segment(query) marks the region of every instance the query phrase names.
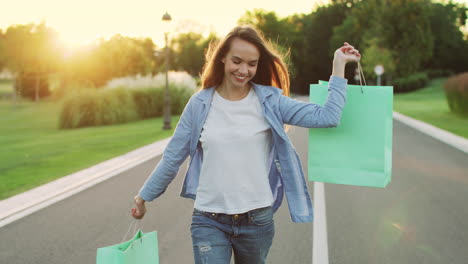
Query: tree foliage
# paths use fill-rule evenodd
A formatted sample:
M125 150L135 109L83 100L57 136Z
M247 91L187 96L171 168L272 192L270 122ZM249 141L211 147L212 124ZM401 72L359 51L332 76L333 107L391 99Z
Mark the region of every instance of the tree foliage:
M11 26L5 31L3 44L5 63L6 67L16 74L16 88L20 95L31 98L35 98L47 96L50 92L47 77L50 74L58 70L62 58L59 49L58 35L56 31L47 27L43 21L38 25L32 24Z
M5 58L7 67L14 72L21 72L26 73L33 72L48 73L57 70L61 59L61 55L57 51L59 43L58 42L58 34L53 29L46 27L45 22L38 25L31 24L25 25L17 25L9 27L6 31L4 37Z
M445 5L438 3L431 4L430 13L430 25L435 44L433 50L433 57L425 64L425 68L441 70L442 69L451 71L456 73L468 70L468 40L464 40L463 34L460 30L460 27L466 24L468 8L464 6L451 3Z
M367 77L373 79L377 77L374 71L375 65L383 65L385 72L389 72L391 73L395 72L396 68L395 60L394 55L390 49L384 48L379 45L380 41L376 38L373 38L365 42L367 43L367 47L362 55L362 62L363 70Z
M154 55L155 46L151 39L137 39L116 35L108 40L102 40L98 43L81 50L69 57L65 63L63 72L65 81L64 85L68 85L72 82L80 82L89 85L98 87L104 84L109 80L113 78L139 74L148 74L152 72L155 66L155 53Z
M173 50L175 55L174 61L173 68L180 71L186 71L193 76L196 76L200 74L204 65L205 61L205 57L204 55L208 46L210 42L216 39L216 37L214 34L210 34L208 38L204 38L202 34L191 32L187 33L181 33L171 41L171 46Z
M6 66L6 57L5 36L2 30L0 28L0 73Z
M429 21L430 15L430 0L416 0L412 1L400 0L369 0L356 3L350 11L343 23L335 29L334 35L331 42L336 45L346 39L350 39L364 53L371 44L368 40L374 39L378 42L372 44L384 49L391 51L396 67L395 72L396 76L405 76L419 71L423 63L428 61L432 56L434 44L434 38L432 34Z
M383 64L387 73L391 73L395 79L404 77L427 70L434 70L458 72L467 71L468 59L468 41L459 28L466 25L468 10L466 6L449 2L443 4L425 0L332 0L330 4L321 6L309 14L297 14L281 18L277 16L275 12L256 9L247 12L239 19L238 24L250 24L259 29L277 50L283 54L291 75L291 91L301 93L308 93L308 84L328 79L330 75L334 51L346 41L358 48L363 56L362 64L367 75L372 78L374 63ZM108 40L101 40L66 57L57 40L57 33L42 23L38 25L32 24L11 26L4 32L0 30L0 70L5 67L19 76L42 76L53 74L63 76L65 86L71 82L79 82L98 87L113 78L132 75L155 73L165 70L165 49L158 49L151 39L138 39L117 35ZM169 53L169 69L184 70L195 76L200 73L205 62L204 54L210 42L217 38L214 34L204 37L200 32L181 31L172 38ZM346 78L353 79L355 65L349 65L346 70ZM36 83L33 79L29 83Z

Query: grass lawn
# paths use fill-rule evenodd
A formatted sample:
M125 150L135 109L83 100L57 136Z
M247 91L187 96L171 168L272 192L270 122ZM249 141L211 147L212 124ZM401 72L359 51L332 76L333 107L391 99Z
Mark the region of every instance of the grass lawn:
M58 130L58 118L61 107L60 103L47 101L42 101L38 104L32 102L22 101L14 110L11 100L0 100L0 144L1 148L0 155L0 200L6 198L109 159L115 157L172 135L173 131L162 131L163 122L162 118L152 119L117 125L66 130ZM173 116L172 121L174 127L178 120L179 116Z
M461 117L450 112L446 99L443 87L446 78L439 78L431 81L426 88L405 94L394 94L394 111L398 112L413 118L420 120L468 139L468 118Z

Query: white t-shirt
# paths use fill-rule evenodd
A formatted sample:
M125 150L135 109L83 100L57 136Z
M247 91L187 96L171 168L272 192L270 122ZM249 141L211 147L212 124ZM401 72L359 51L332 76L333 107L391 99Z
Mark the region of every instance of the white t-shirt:
M273 197L269 183L268 175L271 162L272 135L270 126L262 113L261 106L253 88L251 88L249 94L240 101L231 101L223 98L215 91L213 97L212 104L202 131L200 139L203 151L203 159L195 204L195 208L203 211L216 213L235 214L244 213L254 209L271 206L273 202Z

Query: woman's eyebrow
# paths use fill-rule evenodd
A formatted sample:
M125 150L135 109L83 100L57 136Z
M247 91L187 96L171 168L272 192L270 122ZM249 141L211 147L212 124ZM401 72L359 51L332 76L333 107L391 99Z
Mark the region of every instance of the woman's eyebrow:
M241 60L241 61L243 60L239 57L234 55L231 57L234 59ZM251 60L253 61L249 61L249 63L256 62L258 62L258 60Z

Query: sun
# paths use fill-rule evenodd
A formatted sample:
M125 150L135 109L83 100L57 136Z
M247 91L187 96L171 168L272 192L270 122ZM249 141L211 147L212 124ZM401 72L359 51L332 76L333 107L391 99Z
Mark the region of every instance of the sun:
M84 35L77 34L76 31L72 31L66 30L68 31L59 31L59 40L60 46L63 51L63 55L65 59L70 57L74 54L80 51L85 49L98 40L98 37L92 37Z

